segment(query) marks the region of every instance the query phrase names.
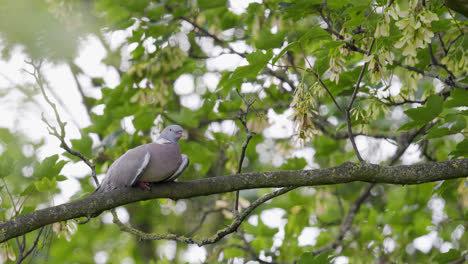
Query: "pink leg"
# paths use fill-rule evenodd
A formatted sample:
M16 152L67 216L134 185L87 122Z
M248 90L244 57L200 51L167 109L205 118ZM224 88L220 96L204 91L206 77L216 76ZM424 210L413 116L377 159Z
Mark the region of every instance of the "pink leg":
M149 191L151 190L150 185L150 183L148 182L144 182L140 181L139 180L138 185L145 190Z

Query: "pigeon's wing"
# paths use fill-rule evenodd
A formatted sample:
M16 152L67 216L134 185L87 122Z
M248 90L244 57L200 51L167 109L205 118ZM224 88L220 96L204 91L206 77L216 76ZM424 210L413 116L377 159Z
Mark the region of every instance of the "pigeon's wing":
M164 181L170 181L174 180L179 177L182 173L188 166L190 162L190 161L187 155L181 153L182 161L179 167L174 173L173 175L172 175L167 179Z
M139 179L143 174L148 166L151 159L151 154L149 150L147 145L143 145L128 151L113 163L109 169L104 180L102 184L103 191L109 191L113 189L132 186L136 184Z
M148 182L160 182L165 180L172 176L177 170L182 162L182 157L180 151L179 145L173 142L162 144L154 143L148 144L148 148L151 155L151 158L149 163L141 177L140 176L139 181Z

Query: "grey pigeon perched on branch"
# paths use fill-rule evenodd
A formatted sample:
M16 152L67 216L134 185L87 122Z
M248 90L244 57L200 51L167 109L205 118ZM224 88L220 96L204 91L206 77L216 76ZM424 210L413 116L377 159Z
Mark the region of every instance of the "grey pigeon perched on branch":
M143 188L149 190L150 188L150 182L157 182L170 181L176 179L185 169L189 163L189 158L185 155L180 153L180 149L177 141L183 136L183 129L177 125L172 125L165 128L157 140L153 143L145 144L129 150L112 164L107 172L106 176L102 183L96 190L96 192L107 192L115 189L139 185Z

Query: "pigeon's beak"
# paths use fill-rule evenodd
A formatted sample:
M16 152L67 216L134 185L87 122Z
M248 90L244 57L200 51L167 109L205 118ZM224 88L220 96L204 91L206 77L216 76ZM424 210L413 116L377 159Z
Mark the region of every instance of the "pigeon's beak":
M184 135L184 133L182 132L177 132L177 134L181 137L185 136Z

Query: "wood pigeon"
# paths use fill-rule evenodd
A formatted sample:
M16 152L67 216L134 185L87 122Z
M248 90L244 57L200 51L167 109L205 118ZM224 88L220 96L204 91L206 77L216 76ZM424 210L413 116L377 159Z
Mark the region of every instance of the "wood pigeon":
M185 155L180 153L180 149L177 141L183 136L183 128L177 125L172 125L165 128L157 140L153 143L145 144L129 150L112 164L107 172L106 176L102 183L96 190L96 192L106 192L120 188L138 185L145 189L150 190L150 182L157 182L170 181L176 179L185 169L189 164L189 158Z

